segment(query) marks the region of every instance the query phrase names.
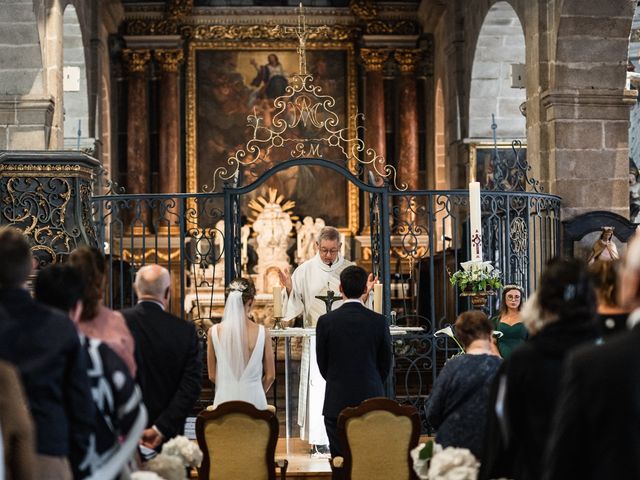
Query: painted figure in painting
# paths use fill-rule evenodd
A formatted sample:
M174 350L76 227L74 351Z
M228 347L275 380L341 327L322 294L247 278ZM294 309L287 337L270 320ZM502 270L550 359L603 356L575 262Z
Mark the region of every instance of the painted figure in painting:
M251 59L251 63L256 69L257 73L250 85L260 87L256 93L256 99L261 99L266 98L272 100L280 96L284 95L286 87L288 86L288 79L283 66L280 62L277 55L272 53L268 55L268 63L259 67L255 59Z

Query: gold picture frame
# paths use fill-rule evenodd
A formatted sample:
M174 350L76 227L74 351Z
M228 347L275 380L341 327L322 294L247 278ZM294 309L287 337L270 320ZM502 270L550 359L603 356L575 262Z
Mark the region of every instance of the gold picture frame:
M199 79L198 62L204 62L207 56L213 66L207 67L215 71L215 61L227 61L231 58L236 62L233 73L237 75L237 82L242 81L246 86L250 81L247 75L247 58L258 61L252 62L256 71L273 54L280 56L289 63L287 74L297 73L298 58L296 51L297 43L293 41L268 41L252 40L239 42L238 41L192 41L189 45L187 65L186 100L186 180L188 192L202 192L202 186L211 184L210 178L200 178L203 170L213 172L217 166L225 165L234 148L244 147L239 138L231 140L224 135L221 136L222 140L230 143L209 163L205 163L199 155L199 118L202 120L202 103L198 98ZM340 114L349 133L349 138L356 137L357 94L354 51L352 43L334 41L307 42L306 46L308 59L315 56L321 59L324 51L328 60L344 59L344 94L342 99L336 97L336 104L344 107ZM344 177L344 203L338 195L334 206L344 209L343 221L337 222L327 221L346 233L356 234L359 228L358 191L356 186ZM247 112L237 112L236 119L238 123L235 133L239 130L240 118L244 118L246 127L246 116L252 112L247 108ZM306 195L300 199L308 205L314 203L313 198L307 199ZM316 190L306 188L305 193L313 195ZM215 140L209 139L208 145L216 145ZM314 74L313 61L309 73ZM294 57L296 68L291 67ZM317 182L325 188L326 183ZM207 146L207 155L212 150ZM214 115L219 112L213 111L209 114ZM307 167L328 170L321 167ZM321 75L316 75L321 83ZM239 104L231 103L232 108ZM323 202L314 202L319 206ZM303 212L309 214L313 216L313 212Z
M523 144L515 149L520 148L519 153L518 161L520 169L516 164L516 156L511 143L499 143L495 144L487 142L488 143L473 143L469 145L469 163L470 173L469 178L480 182L481 188L487 190L526 191L526 178L520 175L522 168L526 168L527 154L527 145ZM501 188L497 188L493 179L493 160L495 153L495 149L497 149L499 157L505 159L507 164L513 166L514 174L506 173L502 183Z

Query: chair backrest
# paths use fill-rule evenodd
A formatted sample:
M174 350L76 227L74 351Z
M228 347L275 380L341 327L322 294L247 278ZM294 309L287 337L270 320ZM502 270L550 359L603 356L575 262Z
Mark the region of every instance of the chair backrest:
M252 404L240 401L233 401L220 404L215 409L201 411L196 420L196 434L198 443L203 453L203 460L198 474L201 480L264 479L272 480L276 479L275 450L278 437L279 426L277 418L272 411L256 409Z
M420 421L418 411L412 406L403 406L392 400L383 397L366 400L359 407L342 409L337 422L337 432L344 456L343 470L347 479L360 480L392 479L399 480L416 478L411 463L410 451L418 445L420 430Z

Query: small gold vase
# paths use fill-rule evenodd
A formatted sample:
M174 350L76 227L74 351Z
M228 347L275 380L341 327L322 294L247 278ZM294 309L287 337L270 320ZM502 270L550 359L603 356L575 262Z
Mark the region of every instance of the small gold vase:
M482 309L486 306L489 296L497 294L494 290L477 291L473 291L470 289L461 292L460 296L466 297L470 297L472 306L475 309Z

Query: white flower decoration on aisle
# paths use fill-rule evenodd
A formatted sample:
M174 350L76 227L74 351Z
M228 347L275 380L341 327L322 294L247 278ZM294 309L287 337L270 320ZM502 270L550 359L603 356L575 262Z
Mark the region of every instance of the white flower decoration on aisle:
M161 479L168 480L186 480L186 470L181 458L177 456L164 454L160 454L155 457L144 464L143 468L148 471L156 473Z
M468 449L462 448L447 447L435 453L431 460L428 471L428 480L477 480L480 463Z
M181 459L182 462L185 467L199 467L202 461L203 456L202 452L196 443L183 436L176 436L164 444L162 448L162 454L175 456Z
M131 480L165 480L157 474L157 473L149 471L144 471L140 470L142 471L137 471L132 473L130 476Z
M410 452L411 457L413 461L413 468L415 472L421 480L477 480L480 464L469 449L449 447L445 448L431 440L425 444L421 444Z

